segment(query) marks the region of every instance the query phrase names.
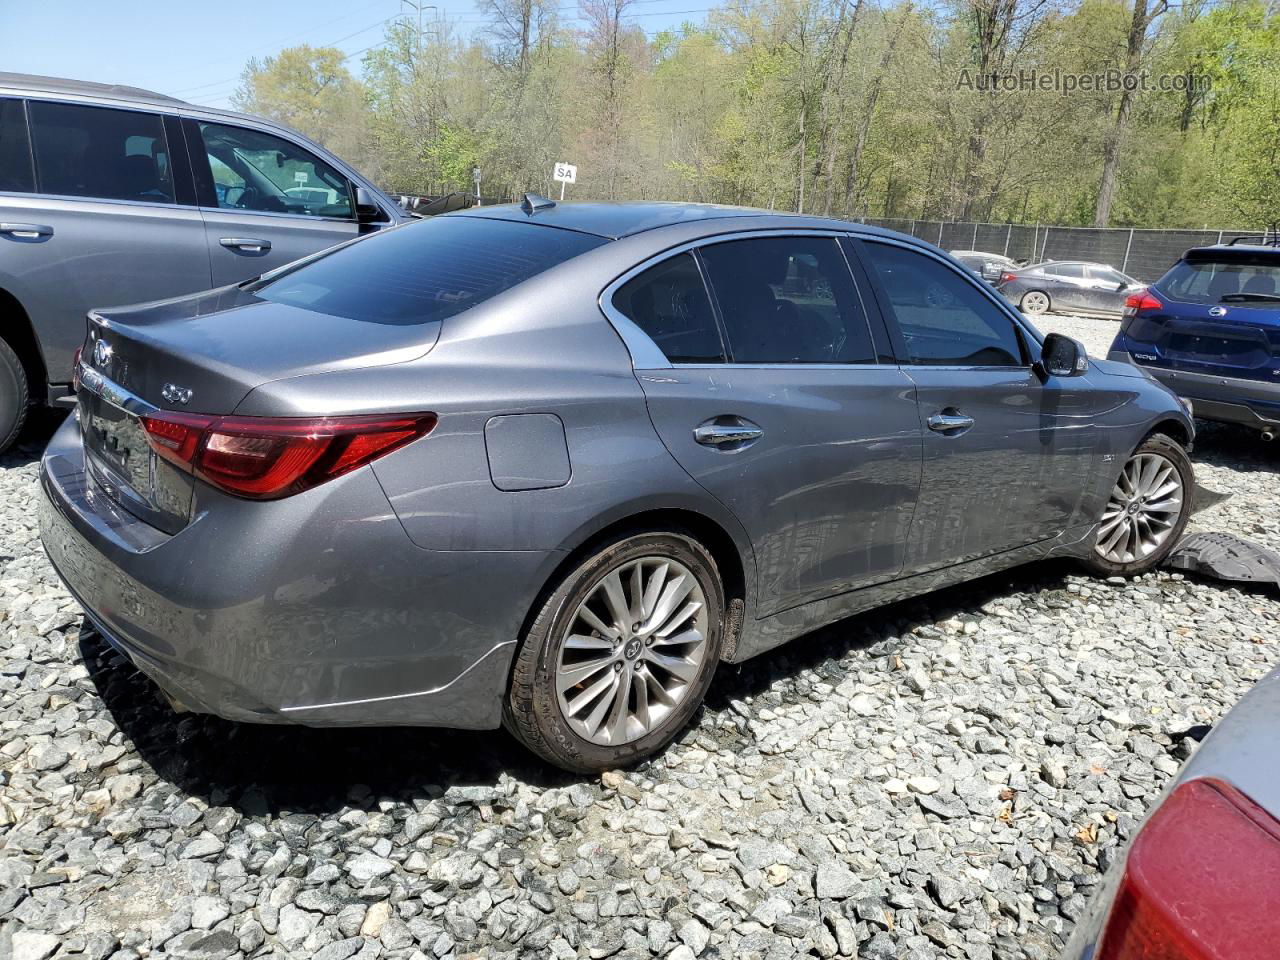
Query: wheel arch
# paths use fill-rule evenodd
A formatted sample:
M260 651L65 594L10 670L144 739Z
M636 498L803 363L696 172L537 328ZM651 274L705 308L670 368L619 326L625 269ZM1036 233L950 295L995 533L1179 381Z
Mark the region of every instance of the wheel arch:
M1194 429L1186 423L1176 418L1170 417L1160 420L1151 426L1143 439L1157 434L1161 434L1169 437L1185 449L1190 450L1194 437Z
M754 559L745 540L736 538L721 520L689 505L637 505L587 529L581 530L567 542L560 558L545 577L522 621L518 639L521 643L543 606L567 574L585 558L607 544L633 534L661 532L684 532L699 542L710 552L720 573L726 597L726 619L720 654L722 661L732 656L739 638L746 610L753 600Z
M4 287L0 285L0 336L16 353L27 375L29 400L37 401L42 398L48 381L46 364L30 316L18 298Z

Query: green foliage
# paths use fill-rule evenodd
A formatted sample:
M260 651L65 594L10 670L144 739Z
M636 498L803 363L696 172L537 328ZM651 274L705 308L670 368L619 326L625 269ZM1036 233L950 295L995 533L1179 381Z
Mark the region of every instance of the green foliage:
M471 187L472 166L482 167L486 195L554 191L550 168L559 159L579 165L579 182L568 190L573 199L693 199L858 216L943 217L1084 224L1093 220L1105 138L1116 129L1120 98L1116 90L981 90L960 88L959 77L987 69L1065 77L1123 68L1134 0L951 0L920 6L912 0L735 0L712 10L705 25L688 24L647 37L630 20L627 0L583 0L586 29L570 30L556 20L556 6L520 0L489 0L480 7L494 25L468 39L457 38L445 23L423 33L398 20L357 68L334 49L293 48L247 66L236 105L283 121L321 140L398 192L442 193ZM1144 89L1130 101L1121 132L1114 224L1142 226L1258 226L1280 219L1280 21L1273 0L1189 0L1155 16L1144 38L1140 68L1151 78L1196 76L1195 89Z

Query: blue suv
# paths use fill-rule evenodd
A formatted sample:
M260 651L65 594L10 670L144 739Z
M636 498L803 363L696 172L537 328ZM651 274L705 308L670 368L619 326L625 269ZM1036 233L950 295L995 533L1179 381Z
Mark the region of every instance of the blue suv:
M1280 432L1280 242L1256 236L1235 238L1231 243L1190 249L1159 281L1127 298L1121 328L1110 349L1109 359L1126 361L1140 366L1193 405L1196 417L1257 428L1268 441Z

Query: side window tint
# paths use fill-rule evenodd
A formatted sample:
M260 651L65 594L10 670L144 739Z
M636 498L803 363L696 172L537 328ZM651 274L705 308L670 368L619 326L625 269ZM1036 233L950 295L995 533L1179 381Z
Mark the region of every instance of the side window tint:
M161 203L174 203L172 171L161 117L156 114L70 104L33 101L28 103L39 191L48 194Z
M1072 279L1084 279L1084 267L1080 264L1059 264L1052 268L1052 273L1057 276Z
M700 250L722 314L734 363L876 363L865 313L837 240L829 237L786 236L737 240L707 245Z
M703 280L692 255L683 252L660 263L627 281L613 294L612 305L645 332L672 363L720 363L724 361L723 347Z
M894 317L905 340L910 363L926 365L997 366L1024 366L1019 338L1012 322L967 279L930 257L907 249L867 240L863 246L870 264L885 290Z
M30 192L34 190L34 177L24 109L21 100L5 99L0 101L0 191L11 192Z
M350 219L353 215L349 181L329 164L287 140L255 130L219 124L200 123L200 129L209 163L217 205L222 208L320 217Z

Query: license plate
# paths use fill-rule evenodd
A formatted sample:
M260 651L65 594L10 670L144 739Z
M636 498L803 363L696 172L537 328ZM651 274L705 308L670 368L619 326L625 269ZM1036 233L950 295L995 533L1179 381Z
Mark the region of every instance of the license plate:
M151 462L152 453L139 419L101 396L87 390L80 393L79 403L81 428L86 448L95 460L108 471L108 479L125 485L132 491L145 497L150 494Z

